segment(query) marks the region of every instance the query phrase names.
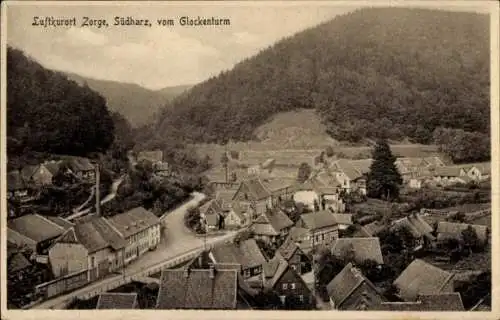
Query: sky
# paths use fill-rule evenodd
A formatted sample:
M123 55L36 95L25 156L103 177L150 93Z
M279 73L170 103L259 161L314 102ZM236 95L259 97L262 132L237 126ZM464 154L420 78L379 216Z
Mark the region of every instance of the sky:
M198 83L233 67L235 63L253 55L283 38L319 24L356 9L356 7L325 2L317 3L266 3L261 2L235 3L158 3L142 4L112 5L108 3L91 4L9 5L7 12L7 44L22 50L47 68L76 73L89 78L135 83L150 89L159 89L170 86ZM150 20L152 27L132 26L110 26L106 28L80 27L83 17L106 19L110 25L116 16ZM179 18L183 16L209 18L228 18L231 22L230 26L183 27L179 25ZM52 27L32 26L35 17L76 17L77 27ZM173 19L176 25L168 27L158 26L157 20L163 18Z

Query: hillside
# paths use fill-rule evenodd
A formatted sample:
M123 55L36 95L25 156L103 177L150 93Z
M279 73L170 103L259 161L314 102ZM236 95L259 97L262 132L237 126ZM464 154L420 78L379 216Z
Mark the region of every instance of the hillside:
M147 89L136 84L121 82L93 79L70 73L66 73L69 78L81 84L86 83L89 87L102 95L106 100L110 110L120 113L130 122L133 127L137 127L151 121L158 110L164 106L169 101L183 92L190 88L190 86L181 86L169 87L158 90L153 90Z
M95 152L103 152L110 147L114 139L114 124L112 116L106 107L106 102L104 98L87 87L79 85L73 81L68 80L64 74L46 69L35 61L24 55L22 51L8 47L7 54L7 149L10 164L15 163L18 157L27 157L31 154L50 154L85 155Z
M422 9L392 8L371 8L357 10L283 40L238 64L232 69L193 87L190 91L174 100L160 115L155 130L156 137L170 136L196 143L218 143L256 139L261 133L254 131L276 114L299 109L315 109L320 116L327 133L336 140L361 142L365 139L386 138L400 142L408 137L409 141L427 144L433 142L432 134L436 128L441 127L489 134L489 16L473 13L437 11Z

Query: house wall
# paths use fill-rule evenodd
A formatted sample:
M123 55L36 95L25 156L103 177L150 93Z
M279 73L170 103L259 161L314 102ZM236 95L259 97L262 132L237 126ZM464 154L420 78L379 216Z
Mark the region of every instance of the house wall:
M55 243L53 247L49 251L49 259L53 274L56 278L80 271L86 270L88 267L88 252L86 248L80 244L68 243Z
M355 311L359 307L363 300L367 301L368 306L371 306L379 304L383 301L381 296L377 292L376 290L365 282L358 286L349 297L342 302L340 306L337 307L338 310L351 310Z
M341 188L349 192L351 189L351 182L349 178L342 172L336 172L336 177L340 184L341 184Z
M133 235L129 236L126 240L128 243L125 248L124 255L125 253L124 259L126 264L137 258L149 250L155 247L159 244L160 240L160 228L159 224L151 227Z
M293 197L295 202L299 202L304 204L310 210L314 210L314 201L316 200L319 205L320 201L319 196L315 191L299 191L294 193Z
M311 291L297 273L290 268L287 269L287 270L277 282L274 288L275 291L282 300L284 295L285 299L293 296L298 299L300 299L307 303L311 301Z
M224 220L226 228L227 227L240 227L244 224L242 220L239 216L235 214L233 210L231 210L227 215Z

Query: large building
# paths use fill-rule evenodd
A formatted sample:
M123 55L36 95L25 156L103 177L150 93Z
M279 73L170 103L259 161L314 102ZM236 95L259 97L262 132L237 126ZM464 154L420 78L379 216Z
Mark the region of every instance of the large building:
M77 223L62 235L49 250L49 260L54 276L61 277L70 274L87 271L88 281L92 281L120 269L147 251L155 248L160 243L160 221L154 214L141 207L116 215L110 218L94 217L87 221Z

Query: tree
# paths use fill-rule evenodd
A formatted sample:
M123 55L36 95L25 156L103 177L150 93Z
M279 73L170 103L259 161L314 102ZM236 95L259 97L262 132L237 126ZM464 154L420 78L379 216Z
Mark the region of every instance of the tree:
M481 243L475 230L472 226L468 225L466 229L461 232L462 239L464 248L470 251L475 251L481 248Z
M297 180L300 183L302 183L306 181L310 176L312 172L312 169L310 165L304 162L299 166Z
M228 167L229 159L226 152L224 152L221 156L221 163L225 171L225 181L228 182Z
M396 158L392 153L389 146L385 140L379 140L372 153L372 157L373 161L370 168L367 179L367 192L369 197L384 199L388 201L397 198L399 195L399 189L403 181L395 165Z
M465 308L469 309L475 305L480 299L486 298L486 304L491 306L491 283L492 285L491 276L491 272L492 271L488 270L474 277L469 281L459 284L455 289L455 291L460 293Z

